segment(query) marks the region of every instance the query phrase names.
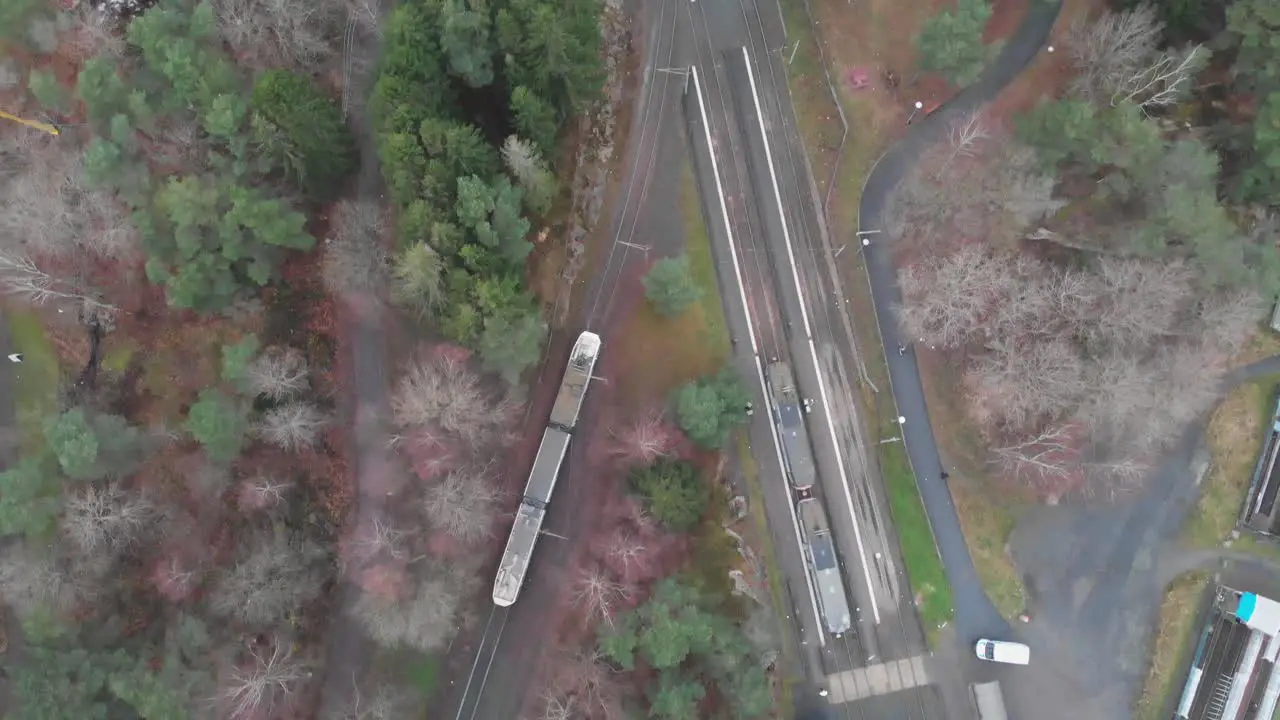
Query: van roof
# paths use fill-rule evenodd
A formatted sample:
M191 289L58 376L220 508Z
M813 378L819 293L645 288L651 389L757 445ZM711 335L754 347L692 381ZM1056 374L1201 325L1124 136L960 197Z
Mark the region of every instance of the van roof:
M993 654L996 661L1007 663L1024 665L1029 664L1030 649L1027 645L1020 643L1008 641L991 641L994 646L994 650Z

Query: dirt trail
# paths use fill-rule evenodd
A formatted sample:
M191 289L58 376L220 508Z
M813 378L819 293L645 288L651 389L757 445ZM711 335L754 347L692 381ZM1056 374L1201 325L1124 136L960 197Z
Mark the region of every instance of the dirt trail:
M353 397L344 399L341 410L348 427L355 429L350 456L354 458L355 496L350 528L386 515L387 479L393 477L393 461L386 441L390 434L388 353L386 340L387 310L380 297L348 296L340 298L340 313L348 332L344 351L350 350ZM354 682L368 665L374 649L357 623L346 612L359 596L359 589L341 578L328 635L327 658L321 704L321 716L328 716L347 706L354 689ZM375 137L365 100L372 90L372 73L351 78L350 119L359 144L361 162L356 193L358 200L381 204L382 184ZM343 65L370 66L380 51L380 39L357 29L343 56L355 61ZM383 240L373 235L367 239L371 248Z

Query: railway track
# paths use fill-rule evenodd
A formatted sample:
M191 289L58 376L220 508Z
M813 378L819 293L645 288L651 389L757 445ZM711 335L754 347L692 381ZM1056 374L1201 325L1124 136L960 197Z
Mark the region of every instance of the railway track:
M633 161L628 172L621 205L615 220L615 231L606 256L593 281L596 287L589 292L585 326L608 340L604 331L629 262L644 251L634 242L640 215L644 209L656 162L656 147L662 131L664 117L673 83L683 81L661 70L669 65L674 53L677 14L675 0L662 0L653 26L652 49L646 72L651 73L648 91L644 94L636 144L629 154ZM479 715L488 685L489 674L500 651L504 631L513 608L492 605L467 676L455 720L490 720ZM579 448L590 442L585 431L578 438Z
M493 605L490 612L465 685L461 702L454 720L476 720L490 670L497 655L503 631L510 613L510 608Z

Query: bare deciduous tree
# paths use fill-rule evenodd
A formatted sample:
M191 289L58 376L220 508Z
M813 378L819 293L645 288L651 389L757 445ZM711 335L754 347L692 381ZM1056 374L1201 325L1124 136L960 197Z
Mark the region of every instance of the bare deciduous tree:
M1151 371L1136 355L1118 352L1111 352L1093 357L1089 381L1092 391L1088 399L1077 409L1076 416L1090 428L1091 433L1119 438L1132 438L1145 421L1145 416L1152 410Z
M1151 465L1134 457L1122 457L1113 459L1099 458L1095 460L1085 460L1082 464L1085 487L1093 497L1102 496L1109 500L1113 500L1138 488L1144 478L1151 469Z
M953 122L949 130L948 143L948 156L939 173L944 175L950 166L957 158L966 157L973 157L978 153L983 142L991 137L983 117L979 111L969 113Z
M898 281L904 303L898 308L899 321L906 335L943 348L955 348L968 344L979 336L987 315L1008 291L1010 276L1004 256L996 256L975 245L967 245L950 256L926 258L899 271Z
M400 381L392 400L392 409L396 423L405 428L422 428L434 425L461 438L469 447L480 447L508 422L509 411L504 403L496 404L491 396L482 389L479 377L468 369L462 361L444 354L436 354L430 357L423 357L412 363Z
M598 720L613 720L625 717L621 704L614 671L602 653L597 648L579 649L566 652L562 651L555 653L548 684L544 692L544 698L559 698L561 703L577 708L581 717L588 717Z
M456 470L426 491L423 507L427 518L434 526L460 542L471 543L483 539L490 533L495 516L496 502L500 496L493 484L491 473L488 468Z
M1033 150L1004 137L996 142L972 142L959 148L948 142L941 142L928 151L890 195L884 215L884 232L893 243L893 252L909 258L949 252L966 239L979 238L1007 239L1065 204L1052 196L1056 179L1042 172ZM963 141L966 135L958 132L955 140Z
M266 475L259 475L248 479L241 483L238 494L238 502L243 509L262 510L273 508L283 503L285 494L293 487L293 483L281 481Z
M1083 398L1087 390L1084 362L1076 348L1064 338L1053 338L1021 346L1007 343L993 343L990 353L980 359L973 368L971 380L974 386L974 401L980 416L991 420L995 425L1019 429L1031 427L1046 419L1059 416L1074 409Z
M649 410L638 415L620 429L610 433L615 442L611 450L611 454L637 464L648 465L660 457L668 456L676 443L676 436L672 427L667 424L661 411Z
M461 601L468 593L468 585L454 573L435 573L422 580L409 598L398 601L380 597L370 593L363 593L350 611L374 641L386 648L403 647L416 648L424 652L433 652L443 647L458 629Z
M1072 89L1087 99L1106 103L1123 79L1136 73L1158 49L1164 28L1151 5L1141 5L1122 13L1105 11L1093 20L1079 19L1071 24L1065 48L1077 74L1072 83Z
M235 52L238 59L261 69L287 65L293 69L303 70L312 69L329 61L339 49L346 16L345 5L339 2L308 2L304 0L214 0L213 7L220 34Z
M362 31L379 38L383 36L380 5L379 0L348 0L348 7L350 15Z
M102 485L90 485L66 500L61 526L68 539L81 551L90 554L100 552L120 552L137 544L154 525L158 518L156 508L141 495L127 491L114 483Z
M334 712L327 712L324 716L325 720L407 720L411 713L412 698L405 692L385 684L377 684L366 696L353 676L353 689L352 696L346 707Z
M361 522L357 527L352 545L352 552L358 560L367 561L383 556L396 559L407 559L409 555L407 547L408 533L395 527L393 523L375 518L368 522Z
M542 698L542 709L539 716L540 720L573 720L578 716L576 698L560 696L547 691Z
M1074 479L1078 474L1079 464L1078 440L1074 437L1072 428L1064 425L1055 425L1029 438L1015 444L994 449L994 461L1007 473L1032 484L1056 497L1061 497L1079 485Z
M74 58L85 59L95 56L114 58L121 57L125 52L126 44L123 34L117 26L117 19L107 12L88 4L77 6L72 15L73 20L68 39L63 47L71 51Z
M1220 348L1224 356L1231 357L1242 351L1250 338L1257 332L1258 324L1265 316L1268 309L1262 298L1256 292L1245 290L1211 295L1201 299L1196 308L1198 332L1209 347Z
M1148 346L1154 338L1172 334L1183 310L1192 297L1194 275L1182 262L1155 262L1109 257L1099 259L1097 277L1100 284L1097 294L1098 300L1091 308L1092 325L1085 337L1104 347L1139 348Z
M210 608L219 615L231 617L254 627L269 627L281 621L286 615L317 596L332 569L324 549L307 539L292 540L284 535L277 535L256 543L230 571L224 573L214 584L209 597Z
M1075 337L1085 337L1092 329L1095 319L1094 307L1098 302L1103 290L1095 275L1091 273L1071 270L1067 270L1056 274L1047 288L1057 321L1063 326L1063 330Z
M104 554L85 555L77 554L75 558L66 557L54 548L31 548L23 541L8 547L0 561L0 597L23 618L42 612L62 615L70 612L80 604L97 598L103 590L104 581L112 566L111 556Z
M172 602L180 602L190 597L200 583L201 575L199 564L191 561L179 553L173 553L158 560L153 567L151 575L152 583L160 594Z
M1160 50L1164 27L1151 6L1142 5L1120 13L1105 11L1093 21L1077 21L1070 29L1067 51L1078 74L1072 83L1072 90L1091 102L1115 104L1124 101L1147 107L1168 105L1177 101L1190 87L1191 80L1207 59L1208 54L1198 44L1183 50Z
M1208 346L1198 339L1171 344L1160 349L1152 363L1156 371L1150 385L1153 411L1141 427L1145 431L1143 446L1161 450L1178 437L1187 424L1200 417L1215 405L1221 391L1220 385L1224 372L1223 357L1219 350Z
M291 347L273 346L260 353L247 367L247 378L252 390L277 402L284 401L309 388L309 372L306 360L302 353Z
M56 277L42 270L29 258L21 256L7 256L0 253L0 288L8 294L34 305L41 305L49 302L74 304L101 311L113 311L115 307L104 302L94 294L81 288L71 281Z
M614 624L614 618L621 605L628 599L629 593L626 587L612 579L601 568L589 568L581 571L574 584L571 599L573 605L583 611L588 623L602 622L610 626Z
M231 718L241 720L272 715L295 691L302 682L311 677L311 670L287 648L280 639L276 639L270 656L256 648L251 650L249 662L232 668L219 694L219 699L224 703Z
M48 256L75 258L86 253L108 258L131 258L138 253L136 236L120 203L109 193L90 189L85 185L82 156L77 149L50 138L30 142L13 151L11 176L0 187L0 244L9 254L35 257Z
M1189 93L1193 79L1209 60L1209 53L1198 44L1181 51L1167 51L1161 54L1138 73L1130 77L1114 91L1111 102L1113 106L1122 102L1130 102L1146 108L1162 107L1175 104Z
M1067 277L1051 270L1048 266L1024 255L1009 254L1000 260L1006 274L1006 281L1000 295L994 299L993 308L988 315L983 331L991 341L1001 344L1015 344L1021 342L1039 342L1041 338L1053 337L1061 332L1064 322L1060 315L1060 285Z
M293 402L267 410L263 415L259 430L265 440L287 451L297 451L314 447L321 430L328 424L326 419L313 404L302 402Z
M646 565L646 548L641 539L629 531L621 530L614 533L605 549L606 556L610 562L621 574L625 576L636 570L641 569Z
M326 240L323 265L323 276L327 289L338 295L354 293L376 294L385 289L389 276L389 260L381 241L387 229L387 224L381 209L376 203L345 200L338 203L332 212L334 234Z

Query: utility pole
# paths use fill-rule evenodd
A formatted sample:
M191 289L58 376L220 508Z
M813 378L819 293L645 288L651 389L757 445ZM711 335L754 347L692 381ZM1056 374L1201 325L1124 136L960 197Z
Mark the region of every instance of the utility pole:
M639 250L643 253L646 260L647 261L651 247L648 245L634 243L618 240L617 244L625 247L631 249Z

